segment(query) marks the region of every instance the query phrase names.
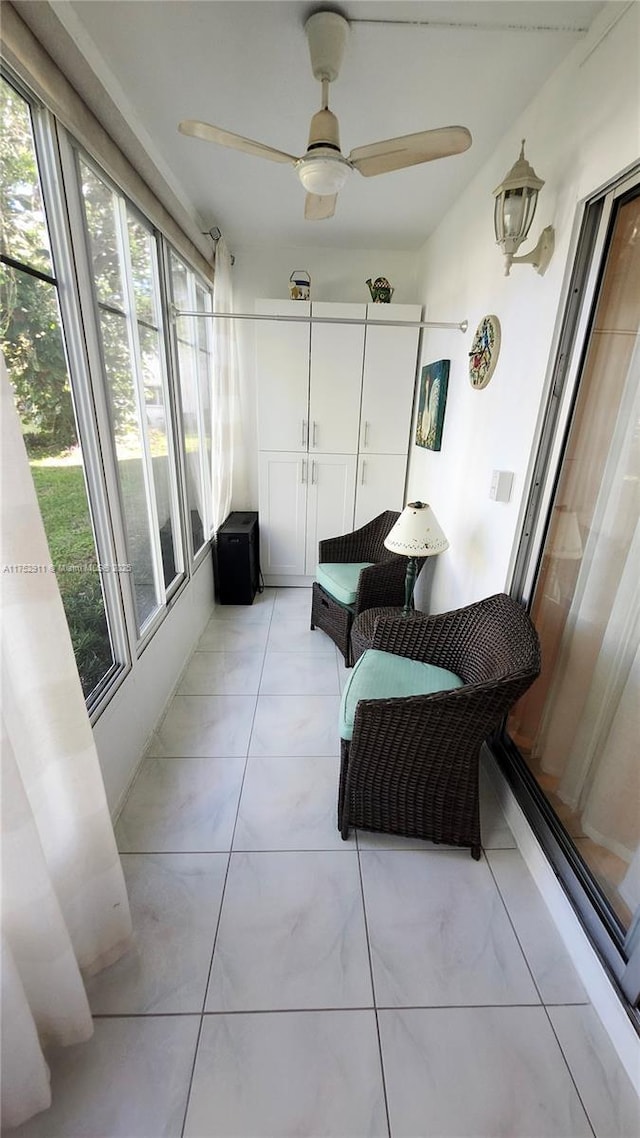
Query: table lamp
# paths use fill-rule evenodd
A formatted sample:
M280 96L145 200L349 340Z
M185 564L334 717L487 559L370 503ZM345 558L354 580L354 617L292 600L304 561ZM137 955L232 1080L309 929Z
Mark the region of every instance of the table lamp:
M413 593L417 571L417 559L439 554L448 548L449 544L430 506L420 501L416 501L406 506L384 541L384 545L389 551L408 557L405 581L405 603L402 616L408 617L411 610Z

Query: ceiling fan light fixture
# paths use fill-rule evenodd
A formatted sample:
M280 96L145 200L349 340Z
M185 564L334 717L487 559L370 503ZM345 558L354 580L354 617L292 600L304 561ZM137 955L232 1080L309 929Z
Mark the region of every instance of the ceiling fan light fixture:
M340 156L333 154L315 154L301 159L297 164L298 175L302 184L307 192L320 196L329 196L338 193L344 185L352 169L350 163Z

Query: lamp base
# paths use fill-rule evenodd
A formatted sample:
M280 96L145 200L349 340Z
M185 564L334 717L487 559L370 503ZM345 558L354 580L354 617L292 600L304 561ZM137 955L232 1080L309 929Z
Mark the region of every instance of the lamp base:
M415 558L408 558L405 580L405 602L402 615L405 619L410 615L413 608L412 600L417 572L417 562Z

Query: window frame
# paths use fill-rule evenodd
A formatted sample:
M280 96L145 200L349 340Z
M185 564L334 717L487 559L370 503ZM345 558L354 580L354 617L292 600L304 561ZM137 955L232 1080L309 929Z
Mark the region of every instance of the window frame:
M567 287L558 307L561 323L553 355L553 369L536 442L521 534L515 556L510 593L530 606L539 576L554 500L573 417L593 319L598 302L616 207L640 185L640 166L636 166L582 203L577 216ZM601 962L636 1028L640 1029L640 913L635 918L626 935L586 865L577 856L571 840L510 737L506 725L490 741L490 747L556 873Z
M78 441L82 457L82 467L89 515L98 565L114 565L124 563L118 555L114 534L113 519L102 473L101 455L97 431L97 414L90 382L90 372L79 302L79 284L72 255L71 236L58 143L58 125L54 115L12 73L10 69L2 66L0 75L26 103L29 109L33 135L34 153L39 178L52 263L52 287L56 290L63 350L65 355ZM131 669L132 664L125 624L122 583L118 572L101 573L102 592L113 663L85 701L91 722L95 722Z
M199 283L209 300L209 311L213 313L213 283L206 280L165 237L164 279L170 317L168 331L175 384L175 396L179 406L179 438L182 461L182 473L184 493L183 503L185 524L184 529L185 549L192 571L196 570L206 558L214 534L213 517L213 470L209 469L207 482L206 454L198 363L197 317L189 317L196 332L192 346L194 350L198 399L197 414L200 449L200 460L199 464L205 516L203 520L204 538L202 544L197 551L192 551L190 536L190 515L186 471L186 452L184 434L184 421L178 341L177 314L173 286L171 258L175 258L186 269L188 276L189 311L197 311L196 287ZM210 360L213 369L212 319L207 318L205 326ZM212 383L212 369L209 378Z
M130 258L127 243L122 241L122 233L126 232L127 210L148 233L153 241L155 255L152 259L153 278L160 320L157 330L165 405L172 517L177 522L174 537L176 575L166 589L164 585L155 489L143 401L144 385L141 372L137 323L126 311L118 314L126 318L133 366L132 373L138 414L142 425L143 468L147 498L147 508L151 508L151 542L156 599L159 591L162 599L150 616L138 627L133 580L129 579L127 608L130 646L133 656L139 657L155 634L169 610L190 579L185 553L181 484L180 443L174 397L175 378L166 349L167 328L170 322L170 315L162 282L161 253L165 238L85 148L65 131L61 146L67 171L67 186L75 220L70 229L77 245L76 263L82 265L86 282L84 294L87 298L85 324L90 331L95 363L92 375L99 376L104 413L101 428L105 442L104 449L109 449L117 499L123 548L127 549L125 518L108 397L108 380L105 373L100 325L100 308L91 271L91 253L82 200L81 161L115 194L118 202L119 224L117 234L125 275L123 283L129 293L132 288Z
M154 572L159 566L162 601L139 631L131 575L112 572L101 575L105 611L114 663L85 702L92 725L100 718L202 563L211 555L212 519L212 486L204 493L207 511L204 544L192 555L185 475L180 373L177 360L169 256L174 254L205 293L213 310L213 283L146 213L110 172L109 165L77 139L21 78L3 61L0 74L29 106L54 274L52 285L57 291L63 349L66 357L90 517L98 563L105 566L128 563L126 529L103 359L100 326L83 205L80 158L116 196L119 203L120 231L127 232L127 216L147 230L152 244L152 286L157 306L157 341L165 412L170 505L176 575L166 588L164 584L155 492L146 499L153 504ZM136 398L144 395L141 370L137 365L135 377ZM145 474L150 457L144 416ZM207 321L209 356L213 361L212 330ZM201 441L205 441L199 397L198 422ZM131 267L127 253L128 285L131 289ZM201 466L206 466L205 451L202 447ZM139 351L131 357L139 364Z

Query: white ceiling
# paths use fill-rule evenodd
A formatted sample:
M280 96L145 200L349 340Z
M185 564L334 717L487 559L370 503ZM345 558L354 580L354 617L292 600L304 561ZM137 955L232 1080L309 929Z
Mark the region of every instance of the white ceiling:
M339 118L343 153L373 141L449 124L468 126L474 145L465 154L367 180L355 172L341 193L335 218L319 222L303 221L304 192L293 169L179 135L176 124L183 118L201 119L297 155L305 152L310 117L319 106L320 87L312 76L303 25L308 14L326 5L286 0L219 0L65 0L51 4L18 2L15 6L36 32L48 9L48 48L96 112L109 120L109 108L96 79L186 206L204 227L219 224L231 246L262 244L412 249L423 243L450 203L464 188L542 84L581 37L604 3L578 0L465 0L347 0L336 7L352 22L342 73L330 89L330 105ZM65 33L53 35L52 16Z

